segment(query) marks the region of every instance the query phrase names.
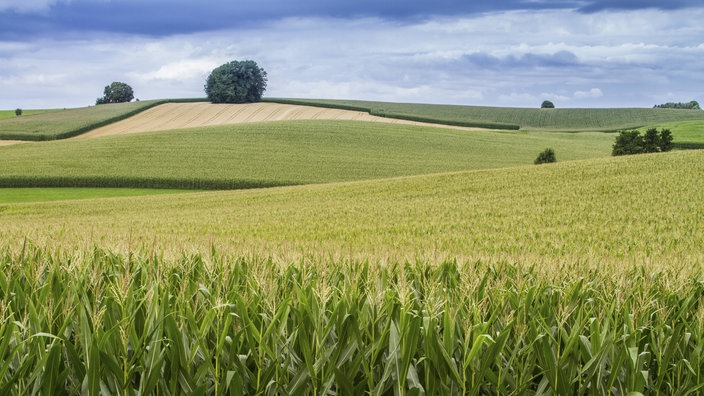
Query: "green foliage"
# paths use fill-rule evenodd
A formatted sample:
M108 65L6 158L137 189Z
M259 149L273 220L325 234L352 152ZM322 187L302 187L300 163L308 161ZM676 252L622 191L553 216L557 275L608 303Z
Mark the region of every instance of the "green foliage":
M23 114L23 110L21 108L17 108L15 111L15 115L19 117L20 116Z
M623 155L663 152L670 151L673 147L673 137L670 129L663 129L659 133L656 128L649 128L642 136L638 130L631 130L621 131L617 137L612 150L612 155L616 156Z
M441 123L462 122L490 128L507 129L502 126L511 126L515 129L567 131L613 131L651 125L697 120L704 120L704 112L685 112L673 109L623 108L583 109L563 108L547 111L536 108L518 108L404 103L343 100L309 99L277 99L266 98L265 101L339 108L369 112L373 114L378 111L389 117L400 115L406 115L436 120ZM495 127L491 124L503 125Z
M670 102L664 104L656 105L655 104L654 108L664 108L679 109L698 110L702 110L698 102L694 100L685 103L681 102L676 103Z
M134 93L132 87L125 83L121 82L113 82L104 88L104 96L96 100L96 105L106 104L111 103L123 103L132 101L134 98Z
M541 108L555 108L554 103L548 100L544 100L541 105Z
M205 91L210 101L214 103L248 103L260 101L267 84L267 73L252 60L247 60L243 61L233 61L222 65L214 69L208 77L205 86Z
M228 189L358 180L450 171L504 167L532 163L536 153L548 145L559 151L563 160L591 158L608 154L612 139L608 134L540 133L512 134L488 131L471 131L368 122L315 120L256 123L108 137L97 139L71 140L3 147L0 157L0 185L7 187L117 187L150 188Z
M539 164L552 163L557 162L556 156L554 150L551 148L547 148L542 152L540 153L536 159L535 158L534 164L539 165Z
M702 281L678 278L682 268L651 273L634 265L582 272L580 266L563 266L561 270L543 271L544 263L479 262L464 264L455 262L390 264L350 261L307 262L283 264L256 257L221 258L216 250L171 260L160 258L158 252L130 252L127 256L96 248L73 257L61 251L46 251L27 242L18 253L1 253L0 390L3 394L26 394L30 389L42 394L228 394L357 395L524 394L529 389L545 395L642 394L699 393L702 389L704 334L701 321ZM701 280L701 269L691 268L681 275Z

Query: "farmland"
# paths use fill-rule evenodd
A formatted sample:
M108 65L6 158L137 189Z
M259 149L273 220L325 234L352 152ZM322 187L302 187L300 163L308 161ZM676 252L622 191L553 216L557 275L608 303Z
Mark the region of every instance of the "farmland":
M12 118L16 117L16 115L15 110L0 110L0 119ZM52 111L53 110L23 110L21 115L25 116L39 114Z
M491 131L473 131L367 122L337 121L285 121L234 125L115 136L81 140L68 140L2 147L0 185L7 187L102 187L227 189L358 180L450 171L504 167L531 163L537 154L551 144L562 160L590 158L609 155L613 136L601 133L570 134L534 133L499 133Z
M483 122L489 127L494 123L519 126L523 129L531 129L573 131L614 131L620 129L640 127L671 122L680 122L685 120L698 121L704 120L704 111L694 111L671 109L646 109L642 108L624 109L574 109L570 108L560 109L518 108L474 106L438 105L342 100L292 99L267 99L274 102L303 104L339 108L355 109L359 111L369 111L373 114L394 117L411 117L432 119L441 122L452 122L473 121L479 124Z
M697 394L704 387L704 265L704 205L704 150L704 122L646 110L656 118L641 125L672 128L678 151L610 158L614 136L591 124L559 129L560 119L545 120L544 129L523 127L532 116L520 119L521 131L472 130L348 120L283 120L226 125L169 125L167 130L135 133L133 126L111 135L0 147L0 183L7 186L55 186L63 188L4 188L0 197L0 394L361 394L380 395L457 394ZM547 146L556 150L559 163L534 167L533 158ZM385 109L442 118L441 106L410 110L389 103ZM634 115L626 108L598 121L602 125L628 124ZM192 191L125 189L104 187L183 188Z

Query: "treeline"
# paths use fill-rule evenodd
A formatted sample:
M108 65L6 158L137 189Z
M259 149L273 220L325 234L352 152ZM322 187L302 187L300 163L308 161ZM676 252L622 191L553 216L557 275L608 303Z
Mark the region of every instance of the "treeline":
M701 110L699 103L695 100L688 102L680 102L676 103L672 102L665 103L663 104L655 105L654 108L665 108L680 109L697 110Z

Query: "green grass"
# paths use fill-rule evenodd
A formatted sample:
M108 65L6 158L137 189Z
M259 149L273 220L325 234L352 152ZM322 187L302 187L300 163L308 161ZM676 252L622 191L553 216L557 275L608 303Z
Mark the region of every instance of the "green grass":
M4 119L0 119L0 140L24 140L37 141L63 139L79 135L88 131L123 119L160 104L175 101L202 101L202 99L178 99L174 100L154 100L93 106L83 108L67 109L47 112L30 116L24 116Z
M22 117L23 116L28 116L33 115L40 114L53 111L59 111L57 110L43 110L39 109L35 110L25 110L23 109ZM16 117L15 110L0 110L0 119L12 118Z
M49 142L0 147L0 185L7 187L115 187L150 188L227 189L358 180L462 170L506 167L532 163L536 156L547 147L555 149L559 161L609 156L613 138L611 134L595 133L574 134L474 131L396 125L380 123L339 121L295 121L226 126L81 140Z
M0 204L28 202L43 202L65 200L100 198L112 197L139 196L184 192L184 190L144 189L112 188L0 188Z
M270 101L345 108L402 118L419 117L450 123L458 122L496 123L520 126L521 129L532 129L571 131L607 131L689 120L704 120L704 111L667 109L632 108L575 109L571 108L559 109L520 108L422 104L343 100L303 99L284 99L266 98Z
M704 122L698 121L685 121L681 122L676 122L657 125L658 128L668 128L672 130L675 139L673 141L675 149L704 149ZM640 130L644 131L645 127Z

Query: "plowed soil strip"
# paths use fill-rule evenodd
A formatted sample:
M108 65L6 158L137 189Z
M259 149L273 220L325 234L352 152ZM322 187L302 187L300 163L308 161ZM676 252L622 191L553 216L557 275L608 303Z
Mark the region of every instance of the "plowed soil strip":
M90 138L104 136L177 129L256 122L294 120L348 120L381 122L412 125L426 125L449 128L471 130L476 129L424 123L375 116L362 112L306 106L271 103L232 104L190 103L169 103L152 108L125 120L99 128L79 136L76 138Z

